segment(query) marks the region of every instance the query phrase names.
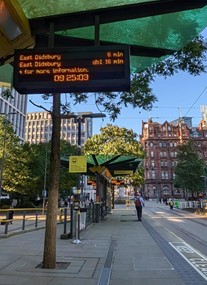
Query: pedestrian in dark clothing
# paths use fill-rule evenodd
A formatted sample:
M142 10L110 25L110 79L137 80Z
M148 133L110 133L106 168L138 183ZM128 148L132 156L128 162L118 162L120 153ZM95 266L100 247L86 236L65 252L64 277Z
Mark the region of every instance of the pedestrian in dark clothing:
M141 221L142 219L142 207L144 206L144 202L143 198L142 198L140 193L137 193L136 197L135 198L135 206L137 213L138 221Z

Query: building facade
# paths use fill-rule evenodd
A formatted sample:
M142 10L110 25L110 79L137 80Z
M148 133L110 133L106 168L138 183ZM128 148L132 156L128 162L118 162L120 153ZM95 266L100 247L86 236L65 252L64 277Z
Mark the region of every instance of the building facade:
M13 89L12 90L12 96L8 98L2 95L5 90L10 90L10 83L0 82L0 114L5 115L7 120L12 124L15 132L22 142L24 141L25 131L26 120L27 104L27 95L21 95Z
M177 163L177 147L191 139L195 142L196 145L201 157L207 160L207 124L203 119L197 128L191 127L192 125L191 118L187 117L171 122L166 121L162 124L155 122L150 119L146 122L142 122L142 135L139 137L146 153L146 157L144 161L145 176L144 191L145 196L149 198L170 198L168 197L180 198L184 196L180 189L176 189L174 185L174 177L175 179L174 169Z
M27 115L25 135L25 142L28 142L32 144L36 144L41 142L45 142L50 140L52 133L52 118L50 112L28 112ZM80 136L82 146L88 138L92 136L93 125L92 124L92 118L87 117L81 121L80 130L79 130L77 121L73 118L67 119L61 119L61 129L60 138L64 140L69 141L73 145L78 145L78 136ZM91 114L90 112L79 112L76 117L84 115Z

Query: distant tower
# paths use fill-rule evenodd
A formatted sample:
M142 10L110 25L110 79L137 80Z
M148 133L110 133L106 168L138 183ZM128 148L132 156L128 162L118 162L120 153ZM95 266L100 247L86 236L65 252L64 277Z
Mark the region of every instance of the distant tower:
M207 106L202 105L200 108L200 110L202 114L202 118L205 123L207 123Z

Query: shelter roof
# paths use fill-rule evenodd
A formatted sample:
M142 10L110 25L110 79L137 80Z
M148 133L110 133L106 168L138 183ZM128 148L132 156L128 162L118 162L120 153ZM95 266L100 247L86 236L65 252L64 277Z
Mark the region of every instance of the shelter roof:
M131 60L131 71L134 72L145 68L155 62L182 48L197 35L207 26L207 0L103 0L92 0L88 1L76 0L72 1L64 0L16 0L19 4L27 18L31 29L31 33L35 40L35 47L47 47L50 22L54 24L55 38L55 46L90 46L95 44L106 45L112 44L114 45L125 44L130 46ZM2 64L6 59L0 59Z
M89 175L94 175L97 173L102 173L107 169L113 177L118 176L122 176L129 173L125 171L131 171L133 174L137 170L143 160L143 159L132 156L114 155L88 155L87 158L87 173L83 173ZM69 159L62 156L61 160L61 164L67 167L69 166ZM116 175L116 171L118 171L117 173Z

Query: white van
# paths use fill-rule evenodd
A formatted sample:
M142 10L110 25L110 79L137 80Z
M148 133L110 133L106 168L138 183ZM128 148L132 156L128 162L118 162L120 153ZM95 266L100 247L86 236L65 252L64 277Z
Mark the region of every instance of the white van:
M3 193L1 193L1 195L0 199L10 199L10 198L9 194Z

